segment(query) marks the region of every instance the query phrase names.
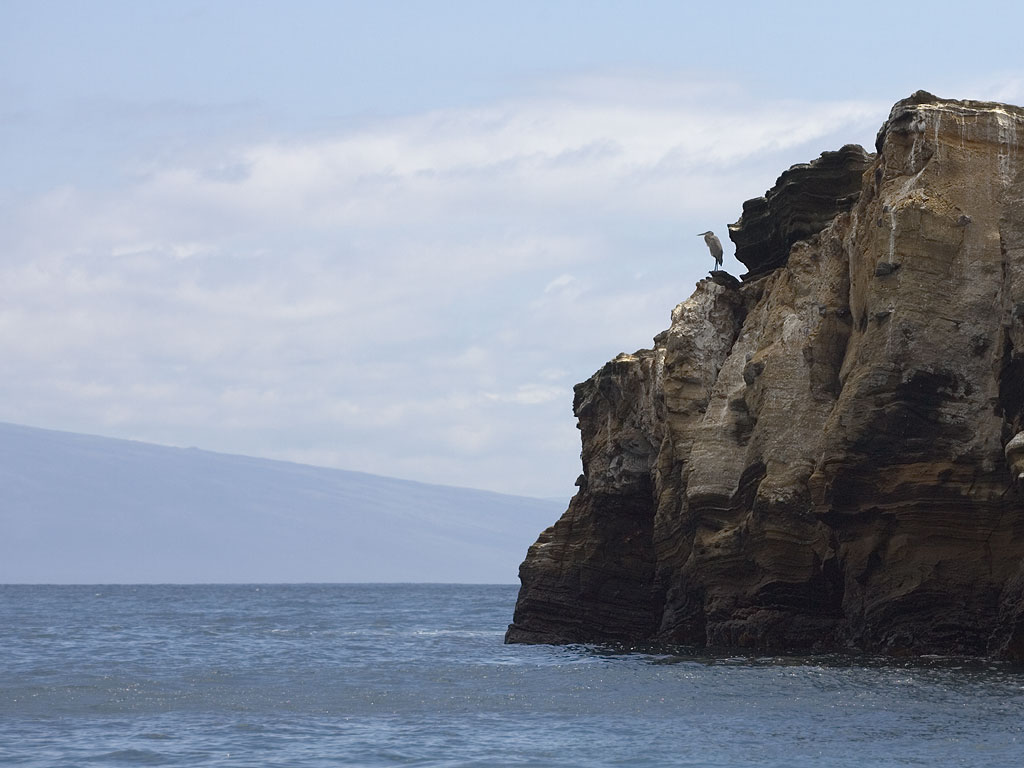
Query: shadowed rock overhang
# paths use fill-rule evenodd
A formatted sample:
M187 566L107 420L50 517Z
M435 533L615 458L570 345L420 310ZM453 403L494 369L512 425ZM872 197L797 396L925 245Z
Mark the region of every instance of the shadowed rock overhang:
M743 202L741 219L729 226L729 236L736 247L735 256L749 271L741 277L745 280L757 278L786 263L792 245L821 231L840 213L850 210L860 195L863 175L875 156L866 152L859 145L849 144L836 151L824 152L817 160L793 166L781 174L775 185L762 196Z

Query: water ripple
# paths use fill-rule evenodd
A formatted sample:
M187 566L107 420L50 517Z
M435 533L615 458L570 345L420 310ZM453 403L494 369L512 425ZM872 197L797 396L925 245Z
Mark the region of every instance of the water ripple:
M854 656L758 657L703 653L684 648L503 646L502 635L516 597L513 587L326 585L239 586L67 587L0 587L0 755L0 765L336 766L787 766L1024 766L1024 670L1007 664L955 658L896 660Z

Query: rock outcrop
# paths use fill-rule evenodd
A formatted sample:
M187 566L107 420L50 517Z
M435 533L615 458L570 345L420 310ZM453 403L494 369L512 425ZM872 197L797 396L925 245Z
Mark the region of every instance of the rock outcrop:
M749 200L743 204L741 218L729 227L729 235L736 247L734 257L750 270L742 277L747 280L766 274L785 263L792 245L821 231L840 213L850 210L860 195L863 174L874 158L858 145L846 145L836 152L826 152L810 163L794 165L780 176L775 186L763 196Z
M672 314L671 328L655 337L655 348L618 357L576 388L574 406L581 430L583 471L569 509L530 549L519 573L523 582L508 642L652 642L779 651L862 649L870 652L991 654L1024 660L1024 148L1024 110L1001 104L945 100L920 92L896 105L880 131L874 156L851 147L788 171L765 197L747 206L731 233L750 271L739 285L705 279Z

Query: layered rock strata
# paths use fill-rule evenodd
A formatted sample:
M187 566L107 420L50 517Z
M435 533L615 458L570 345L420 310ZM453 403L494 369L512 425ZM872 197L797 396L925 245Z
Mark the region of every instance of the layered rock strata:
M826 152L810 163L795 165L783 172L772 189L763 196L745 201L740 219L729 227L729 235L735 246L735 258L750 270L742 278L749 280L768 273L786 263L790 248L797 242L820 232L840 213L849 210L859 197L862 185L862 175L875 158L858 145L846 145L836 152Z
M808 166L784 175L764 199L754 235L738 227L750 273L741 284L703 279L650 349L618 357L576 388L574 406L582 436L583 473L568 511L532 545L520 570L522 585L508 642L653 642L777 651L859 649L871 652L988 654L1024 659L1024 148L1024 110L1000 104L944 100L921 92L895 105L852 193L845 173L833 173L833 188ZM828 223L786 246L781 261L776 253L795 219ZM771 203L801 200L806 212L795 218L792 206ZM858 152L846 146L840 153L857 165Z

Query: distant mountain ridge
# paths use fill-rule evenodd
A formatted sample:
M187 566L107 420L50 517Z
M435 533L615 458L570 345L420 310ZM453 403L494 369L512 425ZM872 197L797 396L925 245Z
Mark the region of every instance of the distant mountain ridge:
M0 583L441 582L474 583L514 583L519 563L539 528L555 522L565 503L389 478L370 474L0 423Z

